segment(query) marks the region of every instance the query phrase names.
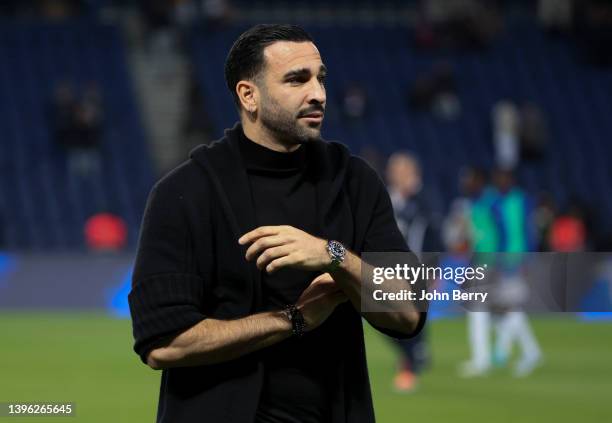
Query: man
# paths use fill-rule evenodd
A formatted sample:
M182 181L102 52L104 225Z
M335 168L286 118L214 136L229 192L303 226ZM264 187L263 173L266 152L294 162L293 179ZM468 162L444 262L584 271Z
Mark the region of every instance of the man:
M423 193L423 186L421 166L418 160L408 152L397 152L391 155L387 163L386 174L391 201L394 209L398 226L406 241L410 250L416 254L440 252L442 248L439 231L439 222L440 218L429 205Z
M437 216L432 212L425 199L422 192L423 184L420 164L414 156L407 152L396 152L390 156L387 165L386 173L388 188L398 227L411 251L418 255L420 259L424 260L423 253L433 253L441 251L441 246L439 236L439 226ZM418 378L422 371L428 363L430 354L428 350L425 329L415 337L408 339L398 339L397 344L401 353L401 357L398 369L393 381L395 389L400 392L412 392L417 388Z
M142 226L130 300L136 351L151 368L163 369L158 412L158 422L373 422L374 417L367 373L361 316L383 332L400 337L415 335L424 325L425 315L410 309L379 313L361 312L362 292L372 288L359 281L363 264L358 254L365 251L409 251L397 227L386 189L375 173L340 144L321 141L320 132L326 101L324 82L326 70L319 53L308 34L298 27L285 25L258 25L241 35L230 50L225 67L226 81L238 108L241 122L225 133L225 137L208 147L202 146L192 152L190 159L157 183L150 196Z
M541 363L542 354L536 338L529 324L527 314L521 310L521 306L525 303L528 295L528 287L525 278L526 253L535 250L535 233L532 202L528 195L516 184L512 172L500 169L496 171L494 180L499 196L493 207L499 238L499 250L502 254L497 264L498 281L495 296L495 306L502 311L497 328L497 337L494 356L498 364L503 365L508 361L515 340L521 350L521 357L516 364L513 372L516 377L528 376Z
M470 168L464 171L460 178L461 188L466 197L457 208L461 209L467 224L471 247L473 255L472 264L476 266L488 263L499 249L499 236L494 214L493 208L499 196L496 190L488 184L487 175L482 169ZM470 359L460 365L459 372L462 377L475 377L487 374L491 367L491 314L488 308L482 305L467 312L468 335L471 354Z

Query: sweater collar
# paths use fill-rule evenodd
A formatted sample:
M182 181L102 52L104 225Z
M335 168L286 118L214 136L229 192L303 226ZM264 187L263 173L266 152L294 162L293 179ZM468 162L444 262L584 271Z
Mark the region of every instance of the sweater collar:
M250 201L244 200L251 198L245 162L239 144L243 132L241 123L236 123L233 128L225 130L225 136L209 145L202 145L196 148L191 152L190 157L211 176L214 185L222 200L221 204L225 209L231 221L237 239L245 233L256 228L254 208ZM317 177L316 185L318 218L319 226L323 233L319 235L328 238L335 238L332 225L328 216L342 188L350 157L349 151L344 145L334 142L330 142L322 141L310 141L304 152L307 162L312 164L312 170Z
M240 153L244 162L246 169L251 170L276 172L281 171L293 171L303 169L306 163L307 156L306 151L307 145L300 145L299 148L292 152L281 152L270 149L253 141L246 136L243 131L237 129L236 132L237 143L239 147Z

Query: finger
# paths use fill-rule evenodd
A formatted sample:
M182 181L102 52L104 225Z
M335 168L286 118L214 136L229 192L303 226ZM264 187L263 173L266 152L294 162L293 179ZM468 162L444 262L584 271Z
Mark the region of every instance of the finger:
M317 278L311 282L310 286L316 287L320 287L323 289L332 289L330 288L339 289L337 286L336 282L332 279L324 278Z
M277 259L283 258L289 255L290 249L286 246L280 246L267 249L259 256L256 262L257 268L261 270L265 268L273 261Z
M245 234L239 238L238 243L242 245L252 242L263 236L277 235L281 231L282 226L261 226Z
M251 245L247 250L246 255L246 259L250 260L257 256L263 251L269 248L275 247L286 244L286 238L276 235L278 236L265 236L260 238Z
M292 260L288 254L287 256L281 257L274 260L267 264L265 268L267 273L270 274L274 273L276 271L281 268L290 266L292 264Z
M325 273L316 277L312 282L313 283L317 283L321 281L334 281L330 274L329 273Z

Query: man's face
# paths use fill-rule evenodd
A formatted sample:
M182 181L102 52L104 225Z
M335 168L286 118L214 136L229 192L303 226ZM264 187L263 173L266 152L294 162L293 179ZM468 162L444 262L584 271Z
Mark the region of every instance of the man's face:
M310 42L277 42L264 49L265 66L256 81L260 92L259 109L259 117L262 125L280 140L290 144L298 144L320 138L320 132L325 110L326 94L324 83L326 71L317 48Z

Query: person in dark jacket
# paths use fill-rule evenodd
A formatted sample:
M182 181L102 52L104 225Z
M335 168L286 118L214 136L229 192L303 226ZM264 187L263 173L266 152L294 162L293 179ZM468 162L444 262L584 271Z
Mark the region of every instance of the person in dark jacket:
M362 316L381 332L397 337L413 337L423 328L426 315L410 303L384 312L366 312L374 288L361 280L361 272L370 266L359 258L363 252L404 252L410 265L417 265L397 227L388 193L378 175L362 160L353 156L343 144L323 141L319 135L326 104L324 80L326 69L310 36L299 27L287 25L259 25L243 33L230 49L225 68L226 79L242 120L213 145L196 147L189 159L159 181L150 194L143 219L129 302L133 322L134 348L144 363L162 372L157 422L374 422L374 417L364 347ZM411 287L403 280L393 279L396 287Z
M386 173L388 188L398 227L411 251L415 253L423 261L431 261L434 253L442 251L439 226L439 216L430 208L423 191L423 181L420 163L415 156L408 152L399 151L392 154L388 159ZM401 354L399 365L393 382L395 390L399 392L412 392L417 388L419 377L430 361L430 353L425 329L416 336L409 339L397 339L396 343Z

